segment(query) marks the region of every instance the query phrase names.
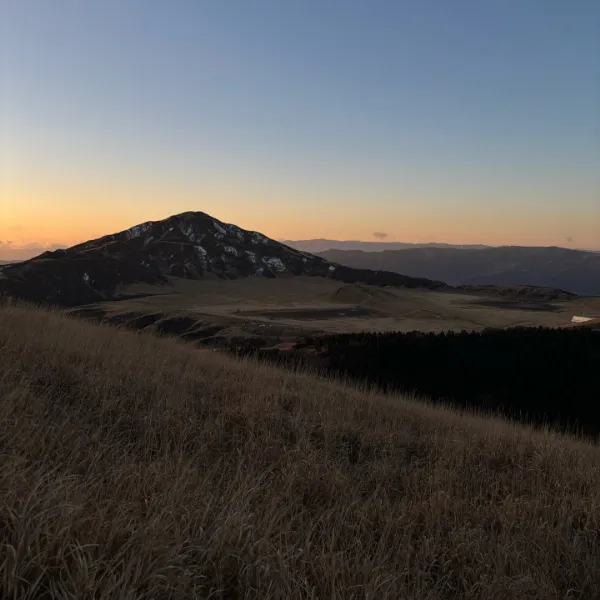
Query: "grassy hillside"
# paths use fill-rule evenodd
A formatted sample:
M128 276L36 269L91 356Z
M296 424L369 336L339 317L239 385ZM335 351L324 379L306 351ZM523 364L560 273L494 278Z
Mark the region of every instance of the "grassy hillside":
M224 356L167 339L95 325L51 313L16 307L0 307L0 532L0 596L4 598L392 598L415 599L596 598L600 596L600 449L576 440L491 419L483 419L358 390L351 387Z

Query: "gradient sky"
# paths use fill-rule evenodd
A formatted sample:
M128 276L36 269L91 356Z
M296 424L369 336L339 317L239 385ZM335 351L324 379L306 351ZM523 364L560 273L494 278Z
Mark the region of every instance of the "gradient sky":
M14 248L26 246L32 254L44 246L72 243L187 210L198 210L277 238L296 239L318 237L370 240L377 230L397 241L542 245L600 248L600 2L594 0L189 0L0 0L2 75L0 193L0 259L14 255Z

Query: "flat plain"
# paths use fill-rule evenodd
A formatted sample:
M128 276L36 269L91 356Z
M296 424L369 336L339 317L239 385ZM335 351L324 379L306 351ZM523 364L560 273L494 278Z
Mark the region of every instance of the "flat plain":
M172 278L165 286L130 285L119 289L119 299L71 309L70 313L92 317L98 320L187 337L204 345L222 345L229 340L254 339L268 343L293 340L303 335L368 331L408 331L439 332L453 330L479 331L488 328L505 328L519 326L535 326L558 327L569 326L573 315L600 313L600 298L578 297L572 300L554 301L552 297L532 294L518 297L496 291L471 293L344 284L328 279L313 277L281 277L274 279L250 277L241 279L227 280L207 278L201 281Z

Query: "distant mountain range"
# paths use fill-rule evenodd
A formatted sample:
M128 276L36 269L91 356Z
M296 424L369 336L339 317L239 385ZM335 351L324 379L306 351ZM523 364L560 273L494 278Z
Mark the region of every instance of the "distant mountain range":
M387 241L334 240L323 238L315 238L317 239L299 240L279 240L283 243L291 247L304 251L314 253L320 253L329 250L361 250L369 252L376 252L386 250L399 250L415 248L442 248L469 249L476 250L501 247L507 246L500 246L476 244L453 244L438 242L430 242L414 243ZM594 253L600 253L600 249L575 248L575 250Z
M316 253L323 252L329 250L362 250L370 252L375 251L428 247L451 248L476 249L484 249L492 246L482 245L455 245L443 243L430 242L426 243L409 243L385 241L379 242L372 242L352 240L343 241L319 238L321 239L297 240L281 240L281 242L289 246L305 252Z
M68 248L44 253L30 260L0 267L0 295L65 306L75 306L114 298L120 286L138 282L154 285L165 284L169 277L193 279L212 277L227 279L251 276L271 278L298 275L325 277L345 283L360 283L414 288L443 289L449 287L444 283L423 278L412 278L393 272L347 267L282 244L259 233L245 230L235 225L224 223L202 212L187 212L159 221L145 222L126 230Z
M355 268L368 269L382 269L402 273L408 276L441 279L453 286L472 285L518 286L522 285L539 286L562 289L579 295L600 295L600 252L573 250L556 247L521 247L517 246L487 247L477 249L431 246L371 252L333 249L318 253L322 258Z

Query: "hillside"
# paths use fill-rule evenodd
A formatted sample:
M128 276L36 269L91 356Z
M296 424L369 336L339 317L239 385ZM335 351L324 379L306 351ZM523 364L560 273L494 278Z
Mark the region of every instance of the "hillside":
M451 285L539 286L564 290L580 295L600 295L600 253L565 249L556 247L506 247L475 249L441 248L430 247L426 248L414 248L376 252L331 250L317 254L326 259L355 268L388 270L405 274L409 276L441 279Z
M369 598L421 600L524 598L545 600L600 597L600 491L597 478L600 449L571 438L417 404L406 399L373 394L311 376L245 362L170 340L91 324L44 311L0 306L0 415L1 486L0 516L4 552L0 567L0 596L7 598Z
M164 285L170 277L197 279L214 277L229 279L252 276L267 278L302 275L328 278L347 283L359 282L368 284L437 289L447 287L444 283L420 278L411 278L395 273L351 268L293 249L256 232L244 230L234 225L224 223L202 212L187 212L159 221L142 223L127 230L68 248L45 253L33 259L18 264L3 266L0 275L0 295L7 295L29 301L45 302L65 306L74 306L114 298L116 287L136 283Z

